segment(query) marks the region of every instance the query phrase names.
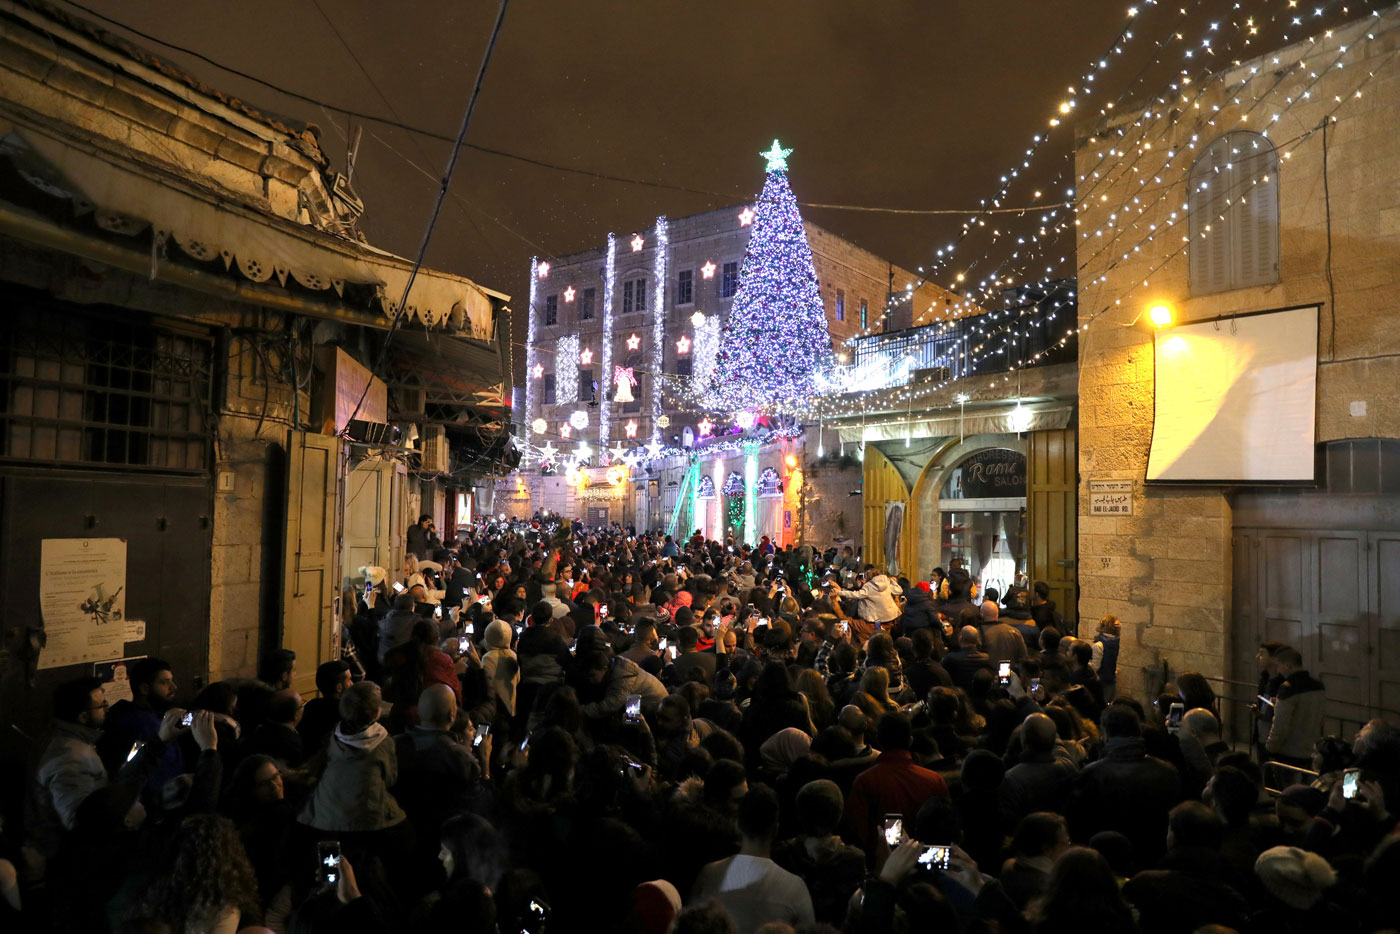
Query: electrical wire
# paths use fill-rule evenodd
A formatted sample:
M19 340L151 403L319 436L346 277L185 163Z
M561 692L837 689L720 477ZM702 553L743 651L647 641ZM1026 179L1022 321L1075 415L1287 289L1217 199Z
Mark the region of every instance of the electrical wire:
M402 297L394 312L394 316L387 331L373 373L381 371L394 335L407 314L408 300L417 275L422 266L431 237L445 200L482 87L485 75L509 5L509 0L501 0L498 11L454 145L450 154L437 197L417 255L405 285ZM347 422L346 430L361 408L370 388L372 380L366 380L366 384Z

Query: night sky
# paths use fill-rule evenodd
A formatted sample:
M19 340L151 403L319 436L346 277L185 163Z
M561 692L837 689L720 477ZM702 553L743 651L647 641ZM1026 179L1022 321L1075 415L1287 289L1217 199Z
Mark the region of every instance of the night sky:
M1018 162L1034 133L1048 132L1047 119L1128 22L1123 0L703 0L513 0L495 50L467 141L553 163L700 191L706 194L585 177L468 150L462 154L427 262L511 294L523 305L530 255L562 254L600 245L609 229L625 233L647 226L659 212L679 216L751 199L763 185L762 151L775 136L792 149L791 180L799 200L905 208L967 208L996 193L999 175ZM89 7L141 31L332 105L384 115L449 136L456 133L498 6L491 0L384 3L377 0L85 0ZM361 227L375 245L411 257L417 253L450 144L366 121L354 181L367 206ZM1138 34L1093 88L1155 92L1182 63L1201 68L1205 54L1184 63L1180 51L1133 83L1162 35L1203 32L1212 14L1222 16L1221 42L1239 37L1232 23L1292 14L1284 0L1233 3L1189 0L1166 8L1139 2ZM804 216L911 270L931 261L935 248L953 240L964 217L905 216L811 208ZM270 112L321 125L323 144L336 167L344 165L345 114L300 102L145 38L127 37L204 80ZM1071 133L1061 126L1006 203L1027 205L1038 187L1063 196ZM1092 115L1104 94L1083 98ZM1244 57L1262 52L1267 32ZM1228 65L1224 48L1210 60Z

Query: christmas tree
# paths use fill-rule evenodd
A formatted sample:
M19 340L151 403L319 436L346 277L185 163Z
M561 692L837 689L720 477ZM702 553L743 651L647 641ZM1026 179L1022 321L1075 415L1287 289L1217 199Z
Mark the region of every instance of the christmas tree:
M767 178L752 221L753 228L710 387L710 403L714 408L730 411L755 408L768 411L800 412L816 391L817 372L831 365L831 343L811 252L798 208L788 181L786 157L791 153L774 140L771 151L763 154L767 161Z

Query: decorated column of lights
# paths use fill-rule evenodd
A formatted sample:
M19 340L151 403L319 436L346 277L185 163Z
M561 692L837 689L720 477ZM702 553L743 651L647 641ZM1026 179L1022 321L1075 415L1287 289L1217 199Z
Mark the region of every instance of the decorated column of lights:
M725 532L726 518L722 489L725 477L724 472L723 459L717 457L713 464L714 495L712 500L714 504L715 518L715 525L707 530L707 536L717 540L722 540ZM707 525L709 524L707 511Z
M654 257L655 296L653 306L652 421L652 439L654 443L662 444L662 429L660 424L663 408L661 375L664 371L665 322L666 318L665 299L669 235L667 215L659 215L656 221L653 247Z
M572 404L578 402L579 386L579 336L575 334L560 337L556 342L555 365L556 393L556 404Z
M615 233L609 232L604 270L602 354L600 386L599 447L601 464L608 465L610 458L606 447L610 437L613 377L613 293L615 273L616 247Z
M536 336L536 303L538 288L539 262L537 257L532 257L530 264L529 295L527 313L527 331L525 372L526 380L525 424L524 435L528 442L532 427L531 420L535 418L534 402L536 398L534 370L537 358L535 342Z
M756 545L758 540L756 532L756 506L758 471L758 446L752 442L744 447L745 467L744 500L744 542L751 546Z

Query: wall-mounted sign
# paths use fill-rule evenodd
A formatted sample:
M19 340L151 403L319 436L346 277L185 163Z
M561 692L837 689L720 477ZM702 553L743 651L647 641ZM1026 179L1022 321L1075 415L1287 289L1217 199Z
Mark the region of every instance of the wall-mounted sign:
M1018 451L997 448L979 451L969 456L954 468L945 486L942 496L946 499L972 499L1017 498L1026 496L1026 456Z
M1089 516L1130 516L1134 514L1134 481L1130 479L1121 480L1089 480Z

